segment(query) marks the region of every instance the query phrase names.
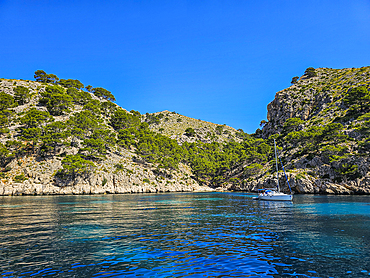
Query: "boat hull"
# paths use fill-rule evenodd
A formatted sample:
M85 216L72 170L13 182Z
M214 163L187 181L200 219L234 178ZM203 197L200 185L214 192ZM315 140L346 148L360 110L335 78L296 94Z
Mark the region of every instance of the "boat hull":
M274 195L270 196L259 196L258 198L259 200L272 201L292 201L293 197L292 195Z
M268 189L262 189L262 192L258 195L259 196L254 198L255 200L274 201L292 201L293 197L293 195L286 194L281 192Z

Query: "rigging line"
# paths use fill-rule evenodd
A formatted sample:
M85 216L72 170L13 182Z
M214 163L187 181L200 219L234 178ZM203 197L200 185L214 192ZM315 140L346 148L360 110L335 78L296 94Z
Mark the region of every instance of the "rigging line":
M278 163L277 156L277 151L276 142L274 138L274 145L275 153L276 169L277 184L277 188L278 192L280 192L279 183Z
M286 180L288 184L290 190L290 194L292 192L289 181L286 174L283 164L278 151L276 147L276 149L277 153L281 164L282 166L283 171L286 178Z

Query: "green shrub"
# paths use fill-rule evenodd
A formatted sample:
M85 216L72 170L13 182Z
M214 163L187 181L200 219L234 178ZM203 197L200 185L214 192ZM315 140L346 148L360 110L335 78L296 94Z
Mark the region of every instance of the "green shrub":
M25 103L29 100L30 96L30 94L29 89L23 86L18 86L12 90L16 93L14 93L14 99L19 103L17 104L21 104L21 105Z
M244 172L245 175L247 176L251 176L256 175L260 173L263 167L262 165L257 163L254 163L250 165L245 167Z
M107 179L105 177L102 181L102 186L103 186L107 183Z
M336 172L345 177L351 179L355 179L359 177L358 165L347 163L344 163L340 164L339 168L333 170Z
M22 181L26 180L26 178L24 174L20 174L22 175L18 175L14 177L14 181L17 182L24 182Z
M194 129L190 127L185 130L185 135L189 137L193 137L195 134L196 133Z
M4 109L12 108L17 106L17 104L12 96L6 93L2 92L0 92L0 110L6 110Z
M225 126L220 125L216 126L216 130L215 128L217 134L220 135L222 134L224 127Z
M123 170L124 168L125 167L121 164L116 164L113 166L117 169L115 170Z

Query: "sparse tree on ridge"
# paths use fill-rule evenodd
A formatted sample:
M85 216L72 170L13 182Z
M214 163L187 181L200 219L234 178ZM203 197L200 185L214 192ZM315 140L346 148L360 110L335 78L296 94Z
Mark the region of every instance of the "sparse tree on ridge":
M300 79L298 78L300 77L296 76L292 78L291 83L292 84L298 83L296 82Z
M95 96L100 97L107 100L111 101L115 101L116 100L112 93L104 88L98 87L99 88L94 88L93 87L92 92Z
M316 77L317 75L316 70L312 67L310 67L306 69L304 75L308 78Z
M94 88L90 85L86 86L85 88L87 91L92 93L92 92Z
M39 82L46 83L47 79L47 75L45 71L41 70L37 70L36 72L35 70L34 77L37 82Z
M57 83L60 85L66 88L75 88L79 90L80 89L84 88L84 86L79 80L67 79L62 79Z
M262 120L260 123L260 127L264 128L263 127L267 124L267 121L266 120Z
M58 82L59 78L54 74L48 74L44 71L42 70L38 70L36 71L35 72L34 77L36 81L44 83L50 83L54 84Z

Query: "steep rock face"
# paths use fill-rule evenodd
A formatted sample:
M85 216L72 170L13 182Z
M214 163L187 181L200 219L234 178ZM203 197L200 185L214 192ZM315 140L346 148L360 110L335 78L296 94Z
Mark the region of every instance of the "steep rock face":
M273 134L282 132L284 124L289 118L299 118L304 121L301 129L308 126L313 125L315 121L320 121L320 125L330 122L336 117L344 115L346 109L349 109L345 105L342 100L344 94L351 87L362 85L368 86L370 78L370 66L358 69L344 69L338 70L334 69L322 68L316 69L317 75L316 77L307 78L303 75L297 82L288 88L276 93L275 98L272 102L267 105L267 117L268 121L262 129L262 137L267 138Z
M97 167L93 172L86 175L70 181L60 180L54 175L61 167L61 159L57 157L40 162L30 158L21 165L13 165L13 171L18 173L23 172L27 180L20 182L10 179L0 181L0 195L48 195L85 194L146 193L169 192L204 191L213 191L208 187L199 185L195 180L191 178L191 171L186 165L180 165L178 171L160 171L147 165L143 165L133 162L133 155L128 152L124 155L118 155L112 154ZM118 164L123 165L119 170L114 167Z
M369 179L370 175L369 138L369 104L361 108L344 100L353 88L363 87L370 91L370 67L357 68L340 70L323 68L316 69L317 76L309 78L303 75L299 81L288 88L278 92L272 102L268 104L267 122L262 129L261 137L267 139L271 136L277 140L280 147L280 154L284 161L288 175L293 177L291 184L293 191L299 193L344 194L370 194L370 188ZM255 177L244 185L247 190L254 190L271 185L272 179L265 175ZM266 172L274 171L271 164L267 167ZM366 97L363 103L367 103Z

